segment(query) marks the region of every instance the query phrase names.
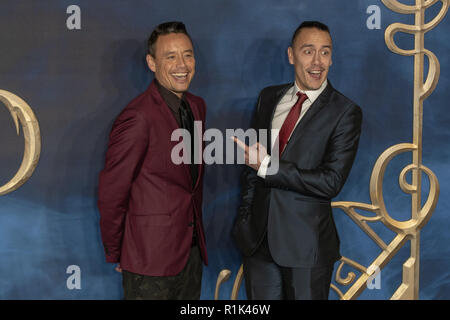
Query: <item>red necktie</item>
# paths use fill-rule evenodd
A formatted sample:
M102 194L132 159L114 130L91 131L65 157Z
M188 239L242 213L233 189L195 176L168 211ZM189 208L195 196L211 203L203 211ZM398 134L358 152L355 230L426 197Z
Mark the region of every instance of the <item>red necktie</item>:
M302 103L308 98L306 94L299 92L297 92L298 99L294 106L292 107L281 128L279 132L279 151L280 157L284 150L291 134L294 129L297 122L301 113Z

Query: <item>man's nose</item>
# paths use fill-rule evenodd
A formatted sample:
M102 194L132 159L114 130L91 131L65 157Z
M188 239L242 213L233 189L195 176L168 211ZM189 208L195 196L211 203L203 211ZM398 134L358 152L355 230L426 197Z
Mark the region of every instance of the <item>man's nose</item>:
M181 55L177 57L177 67L185 67L186 65L186 63L184 57Z
M321 60L320 53L318 52L316 52L313 57L313 64L318 65L322 64L321 63Z

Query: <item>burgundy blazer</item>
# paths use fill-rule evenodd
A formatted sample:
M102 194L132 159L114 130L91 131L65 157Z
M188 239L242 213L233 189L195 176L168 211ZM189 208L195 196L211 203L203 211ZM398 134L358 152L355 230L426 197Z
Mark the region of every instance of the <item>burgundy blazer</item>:
M100 172L98 205L100 213L100 228L107 262L119 263L124 270L140 274L154 276L172 276L177 274L184 268L189 256L193 234L193 222L196 222L197 237L203 261L207 265L207 257L202 215L203 164L199 164L198 178L194 188L191 178L189 164L175 165L171 159L172 148L181 141L171 141L172 132L179 127L173 114L162 98L153 80L146 91L131 101L127 107L121 112L114 123L110 134L104 169ZM185 96L192 110L195 120L202 122L202 131L198 136L203 151L202 139L206 110L205 103L202 98L186 93Z

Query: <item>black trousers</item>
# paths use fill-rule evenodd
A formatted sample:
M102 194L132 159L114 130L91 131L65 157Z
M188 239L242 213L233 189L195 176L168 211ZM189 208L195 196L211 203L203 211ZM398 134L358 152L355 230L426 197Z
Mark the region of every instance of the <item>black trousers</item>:
M163 277L157 276L149 276L137 274L124 270L122 271L124 295L124 300L197 300L200 298L201 288L202 272L203 266L199 247L196 245L191 248L190 255L186 265L180 273L174 276L167 276Z
M293 268L283 267L276 264L271 255L268 247L267 236L255 253L251 256L243 259L245 281L247 297L250 300L327 300L328 298L333 269L333 265L321 267L305 268Z

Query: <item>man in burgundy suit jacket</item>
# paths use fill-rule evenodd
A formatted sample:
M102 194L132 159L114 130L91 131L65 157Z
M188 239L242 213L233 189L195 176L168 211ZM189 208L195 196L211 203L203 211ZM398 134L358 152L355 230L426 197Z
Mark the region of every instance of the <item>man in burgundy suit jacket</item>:
M199 160L177 165L171 160L172 149L181 141L171 141L172 133L177 129L186 129L202 149L203 126L194 126L194 121L199 121L204 125L206 109L204 100L187 92L195 71L195 58L191 39L182 22L168 22L160 25L153 31L149 39L149 51L146 59L148 66L155 74L155 79L147 90L130 102L117 118L111 132L105 164L99 179L99 194L100 226L107 262L118 263L116 270L122 272L125 299L199 299L201 289L202 261L207 265L207 257L202 217L203 166ZM193 158L189 148L184 148L189 154Z

